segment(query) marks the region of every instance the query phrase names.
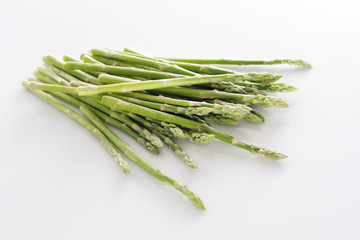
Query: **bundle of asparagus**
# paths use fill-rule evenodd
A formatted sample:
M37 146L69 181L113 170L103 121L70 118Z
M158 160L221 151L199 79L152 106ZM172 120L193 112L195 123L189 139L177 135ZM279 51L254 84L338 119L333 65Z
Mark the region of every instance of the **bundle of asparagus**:
M107 49L92 49L89 53L81 55L81 61L65 55L62 62L49 54L42 59L48 67L38 67L34 74L35 78L30 78L22 83L25 88L74 119L96 136L125 173L130 173L130 168L116 148L128 158L159 180L172 186L188 197L193 204L201 209L206 210L200 198L187 187L167 176L144 160L108 128L106 124L113 125L133 138L149 151L157 155L164 143L191 168L197 168L196 162L175 142L173 138L186 138L195 143L208 144L215 138L248 151L274 160L287 158L286 155L275 150L246 143L232 136L223 133L210 126L211 122L234 125L241 119L253 122L262 122L266 119L250 105L266 107L288 107L287 103L279 98L267 95L266 92L289 92L297 89L293 86L283 83L275 83L282 75L267 73L239 73L207 64L229 65L292 64L305 67L311 66L304 61L287 59L283 60L261 61L186 59L178 59L154 57L126 48L122 51ZM85 118L57 99L61 100L79 109Z

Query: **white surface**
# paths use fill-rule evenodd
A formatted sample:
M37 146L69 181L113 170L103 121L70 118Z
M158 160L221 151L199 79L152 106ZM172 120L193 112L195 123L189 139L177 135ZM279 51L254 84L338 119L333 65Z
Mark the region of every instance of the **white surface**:
M359 145L359 113L360 19L355 1L114 1L8 1L3 3L0 18L1 42L0 149L0 240L25 239L108 239L359 239L360 202L359 187L360 176ZM244 71L252 70L285 73L283 81L296 85L300 91L281 95L292 107L288 109L265 109L260 111L268 118L266 124L253 124L242 122L236 127L220 127L225 131L251 143L272 147L287 153L290 157L283 161L272 161L253 156L242 150L218 141L202 146L179 141L185 150L199 163L199 169L195 171L188 168L169 150L163 149L160 156L153 156L124 134L117 132L138 152L165 173L190 186L205 201L207 212L200 211L175 190L162 184L131 163L132 175L124 175L93 136L68 117L21 88L20 82L30 76L45 54L76 56L94 47L131 47L153 55L213 58L219 57L251 59L298 58L311 62L314 67L310 70L286 66L258 67L243 67Z

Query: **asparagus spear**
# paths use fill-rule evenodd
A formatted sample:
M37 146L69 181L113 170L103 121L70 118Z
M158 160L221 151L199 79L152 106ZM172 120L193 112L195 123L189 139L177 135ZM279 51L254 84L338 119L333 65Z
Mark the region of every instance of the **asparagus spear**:
M186 185L182 185L173 179L163 174L160 170L153 167L130 148L130 146L113 133L90 109L83 104L80 108L83 114L97 127L108 137L121 152L123 152L126 157L131 160L153 176L155 177L164 183L172 186L178 190L183 194L188 197L189 200L197 207L205 211L205 207L202 201L197 194L193 193Z
M210 75L223 74L231 74L236 73L236 72L212 66L190 63L174 61L169 61L171 60L155 57L151 57L128 48L124 48L124 52L134 54L135 56L152 59L164 61L168 63L178 65L178 66L193 72L197 73Z
M233 84L235 84L242 87L246 87L255 88L269 92L289 92L296 91L297 89L297 88L288 84L282 83L275 83L268 85L264 85L253 83L237 82Z
M142 137L148 140L150 143L159 148L161 148L163 145L160 139L155 135L149 132L147 129L143 128L137 124L125 115L117 112L115 112L110 109L106 106L103 105L99 100L91 98L79 97L80 100L97 109L118 120L124 123L139 134Z
M115 110L126 111L130 111L137 114L155 119L166 122L172 123L188 128L202 132L204 132L215 135L216 138L220 140L235 146L242 148L251 152L252 153L263 155L267 158L272 159L282 159L288 157L284 154L269 148L262 148L252 144L248 144L237 139L229 135L222 133L211 127L205 124L181 117L159 111L134 104L113 97L107 96L102 97L102 103L110 107Z
M230 74L210 76L200 76L190 77L175 79L170 79L158 80L139 82L133 82L117 84L112 84L99 86L83 87L79 87L79 95L89 95L102 93L109 92L127 92L143 90L147 90L172 87L181 86L186 86L199 84L210 83L214 83L226 81L236 81L253 80L259 78L265 81L268 79L267 74L262 75L260 74L253 75L251 72L247 74Z
M66 62L64 66L65 71L66 70L75 70L77 69L87 71L96 71L103 72L111 74L129 76L136 76L154 79L160 79L175 78L183 76L181 75L163 72L147 70L130 67L123 67L111 66L100 64L85 63L73 62Z
M171 61L182 62L190 63L203 64L208 64L229 65L265 65L284 64L297 65L303 67L310 67L312 66L308 63L302 60L294 59L286 59L264 60L241 60L219 59L192 59L172 58L164 58Z
M77 94L77 88L69 86L64 86L52 84L47 84L36 82L30 82L28 86L34 89L44 90L49 91L54 91L66 93L73 94Z
M24 88L25 88L46 102L63 112L67 115L72 118L79 123L94 135L101 143L111 155L122 170L126 173L130 173L130 168L127 163L115 149L111 143L102 133L99 129L95 127L84 118L70 108L61 103L54 98L49 94L37 89L32 89L30 85L31 82L23 81L22 84Z
M181 149L181 147L172 140L167 134L168 133L164 133L164 130L160 128L159 127L156 123L151 123L144 118L140 116L130 112L126 112L127 115L132 118L140 124L141 124L154 134L156 134L170 149L174 151L176 155L177 155L190 167L194 169L197 169L197 165L195 161L187 155L187 153Z
M114 59L131 63L147 66L166 72L191 76L197 75L196 74L192 72L182 68L176 65L173 65L161 62L148 59L141 58L118 52L104 50L98 49L91 49L91 54L98 56L111 58Z
M48 64L56 67L82 80L82 81L94 84L98 84L98 82L97 78L89 74L79 70L69 70L64 68L65 63L61 61L50 55L46 55L48 56L43 57L43 61Z
M82 62L70 56L66 55L63 56L63 61L66 62L70 62L68 61L75 62ZM96 77L98 77L101 73L102 72L90 71L88 72L86 73L88 73L95 76Z
M171 88L166 88L151 90L156 93L163 93L188 97L192 98L203 99L220 99L230 101L239 102L243 102L253 104L261 104L265 107L288 107L288 104L284 101L282 99L270 96L258 95L248 95L232 93L217 91L219 90L209 90L190 88L173 87Z
M230 118L237 119L241 119L253 109L245 105L241 104L225 104L223 103L219 104L215 104L204 102L186 100L182 99L178 99L171 97L167 97L160 95L153 95L144 93L134 92L128 92L126 93L121 93L121 95L134 98L139 99L155 102L168 104L177 106L188 107L194 107L192 108L199 107L212 108L214 114L218 114L223 115ZM119 95L114 95L117 96Z
M222 82L218 83L207 84L204 86L207 86L213 89L216 89L222 91L233 93L247 94L254 95L266 95L265 93L261 91L256 88L249 87L237 85L231 82Z
M159 153L158 149L152 144L144 138L139 136L139 135L132 130L124 123L123 123L119 120L117 120L103 113L89 105L96 114L104 121L116 127L130 136L140 143L144 148L155 154ZM55 96L60 99L78 108L85 103L73 97L63 93L57 92L51 92L50 94ZM47 76L36 71L35 73L34 73L37 78L46 83L51 84L56 84L56 81ZM32 83L36 79L29 79Z

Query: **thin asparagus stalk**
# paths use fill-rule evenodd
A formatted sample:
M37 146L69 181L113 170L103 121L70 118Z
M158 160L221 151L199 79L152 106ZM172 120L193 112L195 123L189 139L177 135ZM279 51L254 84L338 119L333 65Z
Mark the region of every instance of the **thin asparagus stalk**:
M84 62L92 63L96 63L94 62L90 62L93 61L87 58L89 57L93 58L92 59L97 61L97 63L102 63L106 65L124 67L132 67L137 68L154 71L160 71L156 69L151 67L135 64L118 61L110 58L101 57L92 55L91 56L84 54L82 57Z
M68 82L54 72L46 68L40 66L40 67L37 68L37 72L38 71L43 74L46 75L51 78L55 80L57 84L63 85L66 86L68 85Z
M240 86L235 84L231 82L222 82L218 83L207 84L204 86L209 86L210 88L215 89L222 91L233 93L247 94L254 95L266 95L265 93L261 91L256 88L253 88L244 86Z
M133 82L117 84L113 84L97 86L85 87L80 87L78 91L79 91L79 95L90 95L109 92L126 92L155 89L172 87L181 86L185 86L201 84L208 83L215 83L225 81L242 81L246 79L253 79L253 75L249 74L230 74L210 76L199 76L182 78L174 79L169 79L148 81L138 82ZM255 77L263 78L259 74Z
M166 104L159 103L147 101L131 97L124 96L120 95L113 95L116 97L125 101L132 102L139 105L159 110L176 114L187 115L197 115L199 116L208 115L209 113L216 112L216 110L212 108L206 107L183 107Z
M102 103L106 105L115 110L126 111L130 111L137 114L155 119L166 122L172 123L191 129L201 132L206 132L206 133L215 135L216 138L220 140L230 144L247 150L252 153L263 155L267 158L272 159L282 159L288 157L284 154L269 148L262 148L252 144L248 144L237 139L229 135L222 133L211 127L205 124L181 117L152 109L144 107L134 104L115 98L108 96L104 96L102 99Z
M121 93L121 95L134 98L139 99L155 102L168 104L177 106L188 107L203 107L215 109L212 112L215 114L223 115L230 118L237 119L241 119L253 109L245 105L241 104L226 104L220 103L222 104L215 104L204 102L186 100L167 97L160 95L157 96L144 93L134 92L129 92L127 93Z
M64 71L59 68L52 65L50 65L49 68L58 75L64 79L69 82L74 81L80 81L79 79Z
M216 90L209 90L190 88L172 87L174 88L166 88L151 90L156 93L164 93L172 95L176 95L193 98L202 99L220 99L230 101L239 102L243 102L253 104L261 104L265 107L288 107L289 105L284 101L282 99L270 96L258 95L249 95L223 92Z
M284 83L274 83L270 85L264 85L253 83L237 82L233 84L235 84L239 86L244 87L256 88L260 90L262 90L273 93L274 92L289 92L296 91L297 89L297 88L288 84Z
M214 121L220 124L231 125L237 125L238 123L238 121L236 119L232 118L225 117L221 115L210 115L212 114L205 116L205 120L206 122L213 121Z
M163 72L147 70L134 68L132 67L122 67L112 66L100 64L85 63L73 62L66 62L64 66L65 70L77 70L75 69L86 71L97 71L111 74L129 76L135 76L149 78L154 79L158 79L177 78L183 76L181 75Z
M303 67L310 67L312 66L308 63L302 60L294 59L286 59L264 60L241 60L219 59L191 59L171 58L164 58L171 61L182 62L201 64L208 64L229 65L265 65L284 64L297 65Z
M105 148L111 155L122 170L126 173L130 173L130 168L127 163L116 150L109 140L105 137L99 129L95 127L90 123L83 117L68 107L58 101L49 94L37 89L33 89L28 85L33 82L22 81L22 86L43 100L61 111L79 123L95 136L101 143Z
M189 200L197 207L205 211L205 207L202 201L197 194L193 193L186 185L181 185L176 181L169 177L163 174L160 170L155 168L148 163L132 150L128 144L123 141L108 128L89 108L84 105L83 104L80 108L83 114L97 127L108 137L121 152L123 152L126 157L131 160L153 176L155 177L164 183L166 183L172 186L188 197Z
M188 156L186 152L182 150L180 146L173 141L168 134L165 129L163 129L155 123L151 123L144 118L140 116L130 112L126 112L127 115L132 118L140 124L141 124L154 134L156 134L170 149L174 151L176 155L177 155L190 167L194 169L198 168L196 163L193 159Z
M155 154L159 153L158 149L144 138L139 136L138 134L129 128L126 124L107 115L93 107L89 105L88 105L102 120L116 127L130 136L140 143L144 148ZM73 97L63 93L57 92L51 92L50 94L55 96L60 99L78 108L85 103ZM42 74L39 71L37 75L36 73L37 78L42 81L49 84L56 84L56 81L47 76ZM35 81L35 79L29 79L29 81Z
M43 57L43 61L48 64L51 65L52 65L72 75L85 82L91 83L94 84L98 84L98 82L97 78L89 74L79 70L69 70L64 68L65 63L61 61L50 55L46 55L48 56Z
M82 62L70 56L66 55L63 56L63 61L66 62L70 62L68 61L75 62ZM101 73L102 72L90 71L88 72L86 73L88 73L95 76L96 77L98 77Z
M215 135L206 133L203 133L195 132L191 130L186 130L185 132L184 130L185 137L189 139L191 142L196 143L205 144L209 143L213 141L215 137Z
M100 75L98 79L100 83L105 84L115 84L119 83L136 82L141 82L138 80L132 79L127 77L115 76L104 73Z
M96 115L100 118L105 122L116 127L127 134L133 138L138 142L146 149L155 154L159 154L157 147L156 147L145 139L145 138L141 137L135 132L126 125L126 124L119 121L92 107L92 106L88 105ZM73 105L74 105L74 100L80 102L75 106L80 107L80 105L84 105L85 103L65 94L64 93L65 96L60 95L60 100L61 99ZM55 92L50 93L54 95L59 98L59 94ZM69 98L73 98L69 100Z
M146 129L142 128L130 119L123 114L120 114L116 112L111 111L109 108L101 104L102 103L95 100L97 99L91 98L92 99L77 96L77 94L73 94L73 96L79 99L89 105L103 112L119 121L124 123L127 125L136 132L142 137L149 141L150 143L156 147L161 147L163 146L161 140L155 135L151 133ZM41 80L49 84L55 83L56 81L43 74L34 72L34 75ZM51 85L52 90L55 91L59 90L60 86L53 85L52 87ZM147 146L151 152L157 153L155 149L154 151L151 146ZM69 91L68 89L60 89L62 90ZM35 82L35 86L40 84ZM49 88L49 86L46 87Z
M27 86L33 89L36 89L50 91L54 91L66 93L73 94L77 94L77 88L75 88L70 86L66 86L51 84L46 84L38 82L30 82Z
M143 128L137 124L129 118L124 114L116 112L113 111L106 106L103 105L100 100L90 98L80 97L79 98L80 100L95 108L120 121L126 124L127 125L136 132L142 137L149 141L150 143L159 148L161 148L163 145L160 139L155 135L149 132L147 129Z
M236 72L212 66L190 63L183 62L169 61L171 60L155 57L151 57L149 56L136 51L128 48L124 48L124 52L128 53L135 54L135 56L157 60L163 61L168 63L178 65L178 66L193 72L203 74L209 75L226 74L232 74L236 73Z
M126 62L138 64L150 67L166 72L191 76L197 75L196 74L192 72L182 68L176 65L172 65L170 64L152 60L151 59L147 59L141 58L134 56L118 52L104 50L98 49L92 49L91 52L92 56L93 55L110 58Z

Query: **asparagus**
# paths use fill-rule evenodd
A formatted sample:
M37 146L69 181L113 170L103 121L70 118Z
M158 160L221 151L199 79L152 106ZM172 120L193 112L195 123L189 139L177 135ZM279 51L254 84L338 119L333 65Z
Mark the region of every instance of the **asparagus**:
M126 62L133 63L150 67L166 72L191 76L197 75L196 74L192 72L175 65L165 63L148 59L141 58L134 56L118 52L104 50L98 49L91 49L91 54L98 56L111 58L114 59Z
M156 93L164 93L174 95L178 95L192 98L203 99L220 99L230 101L239 102L243 102L253 104L261 104L265 107L288 107L288 104L286 102L279 98L269 96L259 95L249 95L223 92L216 90L209 90L190 88L172 87L174 88L167 88L152 90Z
M312 66L308 63L302 60L294 59L286 59L264 60L241 60L219 59L191 59L171 58L164 58L171 61L180 62L192 63L201 64L208 64L229 65L265 65L284 64L297 65L303 67L310 67Z
M108 92L127 92L143 90L147 90L172 87L181 86L186 86L199 84L210 83L215 83L225 81L243 81L249 79L255 79L255 78L264 79L260 81L267 81L268 77L265 75L258 74L253 78L256 75L250 74L230 74L211 76L200 76L190 77L175 79L169 79L149 81L139 82L133 82L117 84L104 85L100 86L82 87L79 88L79 95L90 95Z
M124 48L124 52L134 54L139 57L147 58L155 60L159 60L164 61L168 63L178 65L178 66L193 72L197 73L210 75L236 73L236 72L212 66L198 64L182 62L174 61L169 61L171 60L155 57L157 58L147 56L147 55L140 53L134 50L128 48Z
M212 113L216 114L220 114L230 118L239 119L243 118L247 114L252 110L250 107L244 105L236 104L229 105L229 104L224 105L223 103L219 104L213 104L205 102L193 101L181 99L177 99L163 96L158 94L158 96L144 93L134 92L129 92L125 93L121 93L121 95L134 98L139 99L155 102L168 104L178 106L195 108L196 107L212 108L213 109Z
M218 83L207 84L204 86L209 86L210 88L215 89L222 91L233 93L247 94L256 95L266 95L265 93L261 91L256 88L249 87L237 85L231 82L222 82Z
M63 61L66 62L70 62L68 61L75 62L82 62L70 56L66 55L63 56ZM98 77L101 73L102 72L90 71L88 72L86 73L88 73L95 76L96 77Z
M153 167L136 153L132 150L128 144L123 141L116 135L93 113L90 108L89 108L84 105L83 104L80 108L83 114L97 127L108 137L121 152L123 152L126 157L131 160L146 171L164 183L172 186L178 190L183 194L188 197L189 200L197 207L205 211L205 207L199 196L191 191L186 185L182 185L173 179L163 174L160 170Z
M262 148L252 144L248 144L237 139L229 135L222 133L211 127L205 124L181 117L159 111L134 104L113 97L107 96L102 97L102 103L110 107L115 110L126 111L130 111L137 114L155 119L166 122L172 123L201 132L204 132L215 135L216 138L222 141L249 151L251 153L263 155L267 158L272 159L282 159L288 157L284 154L269 148Z
M102 104L96 99L91 98L79 97L80 100L95 108L120 121L124 123L136 132L142 137L146 139L153 145L159 148L161 148L163 145L160 139L155 135L149 132L147 129L143 128L137 124L125 115L117 112L115 112L110 109Z
M82 80L82 81L94 84L98 84L98 82L97 78L89 74L79 70L69 70L64 68L65 63L61 61L50 55L46 55L48 56L43 57L43 61L48 64L56 67Z
M186 130L188 131L184 131L185 137L188 138L191 142L196 143L205 144L209 143L213 141L215 137L215 135L206 133L203 133L195 132L191 130Z
M69 86L64 86L52 84L45 84L37 82L30 82L28 86L34 89L44 90L49 91L54 91L66 93L73 94L77 94L77 88L76 88Z
M152 144L144 138L139 136L139 135L129 128L126 124L107 115L93 107L89 105L88 105L102 120L116 127L130 136L140 143L144 148L155 154L159 153L158 149ZM63 93L57 92L51 92L50 94L55 96L60 99L78 108L85 103L73 97ZM45 75L44 75L39 72L35 72L35 76L42 81L49 84L56 84L56 81ZM35 81L35 79L29 79L29 81Z
M235 84L242 87L246 87L255 88L269 92L289 92L296 91L297 89L297 88L288 84L282 83L274 83L270 85L263 85L254 83L236 82Z
M181 149L181 147L172 140L167 134L168 133L164 133L165 130L160 127L155 123L151 123L142 117L130 112L127 112L127 115L132 118L140 124L141 124L154 134L156 134L169 148L175 152L175 154L179 156L188 166L194 169L197 169L197 165L195 161L187 155L187 153Z
M103 72L111 74L129 76L135 76L149 78L154 79L158 79L177 78L182 76L183 75L179 75L170 73L155 71L141 69L130 67L123 67L111 66L100 64L85 63L73 62L66 62L64 66L65 71L66 70L77 70L75 69L86 71L96 71Z
M146 149L155 154L159 154L159 152L157 148L149 142L140 136L132 130L125 124L113 118L94 108L89 105L88 105L92 110L93 111L105 122L116 127L127 134L138 142ZM85 104L85 103L80 101L75 98L65 94L57 92L51 92L50 94L55 96L60 99L74 106L79 107Z
M68 82L54 72L46 68L42 67L38 67L37 70L38 71L43 74L55 80L57 84L64 85L68 85Z
M150 150L151 152L156 153L158 149L154 149L154 148L163 146L161 141L156 135L152 134L146 129L142 128L138 125L132 121L123 114L120 114L112 111L108 108L100 103L95 100L97 99L91 99L77 96L77 94L73 94L77 98L91 106L122 122L124 123L138 133L142 137L149 141L154 147L147 144L146 148ZM35 76L41 80L48 83L48 85L44 86L48 90L58 91L61 87L63 92L73 93L72 88L53 85L49 85L56 82L52 79L46 76L35 73ZM33 85L45 85L38 83L30 83Z
M127 77L115 76L104 73L100 75L98 79L100 83L105 84L114 84L118 83L135 82L139 82L139 80L137 80L131 79Z
M64 71L59 68L56 67L52 65L50 65L49 68L55 73L64 79L69 82L74 81L79 81L79 79Z
M43 100L61 111L79 123L95 136L101 143L105 148L111 155L122 170L126 173L130 173L130 168L127 163L116 150L109 140L105 137L99 129L95 127L84 118L70 108L61 103L54 98L49 94L37 89L32 89L30 85L32 82L23 81L22 83L23 87L30 91Z

